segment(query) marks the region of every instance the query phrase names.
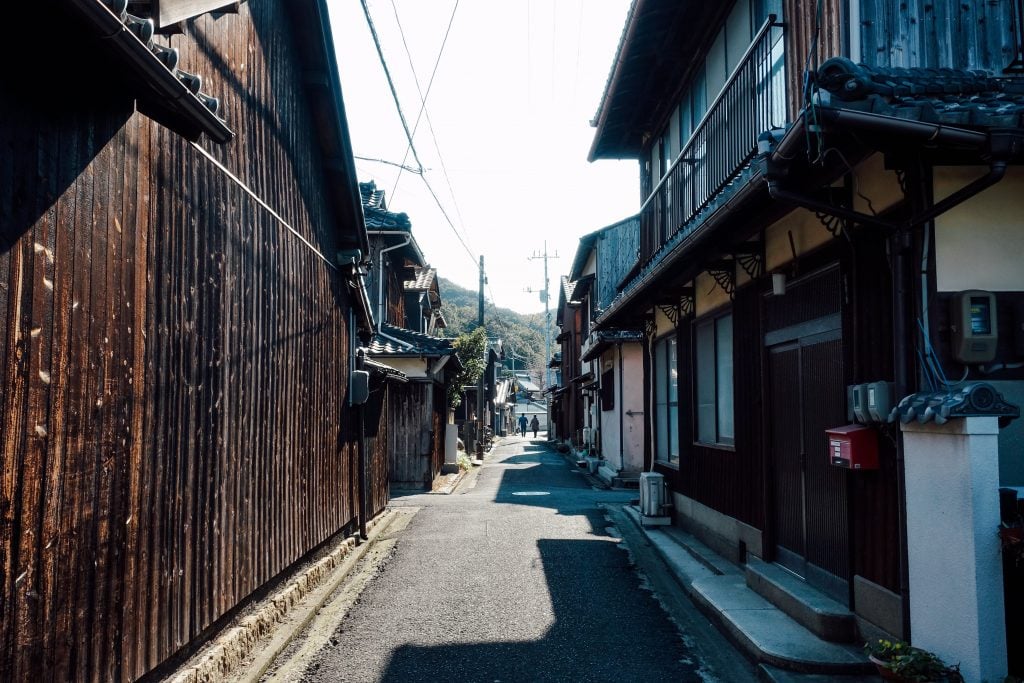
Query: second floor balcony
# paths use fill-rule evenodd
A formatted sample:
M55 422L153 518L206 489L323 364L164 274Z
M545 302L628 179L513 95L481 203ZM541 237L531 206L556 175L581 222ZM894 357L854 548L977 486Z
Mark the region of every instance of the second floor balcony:
M646 198L640 210L640 263L647 263L665 243L697 226L700 213L729 188L750 164L756 154L758 135L764 131L786 126L786 87L783 45L783 25L770 15L755 35L749 47L675 159L654 187L647 181L643 193Z

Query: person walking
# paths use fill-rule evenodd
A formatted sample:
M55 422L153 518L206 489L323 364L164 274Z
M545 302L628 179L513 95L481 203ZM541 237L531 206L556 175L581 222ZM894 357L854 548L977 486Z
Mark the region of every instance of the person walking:
M522 437L526 437L528 421L525 413L521 414L518 420L519 430Z
M533 435L535 439L538 433L539 427L539 419L535 414L530 424L531 429L533 430Z

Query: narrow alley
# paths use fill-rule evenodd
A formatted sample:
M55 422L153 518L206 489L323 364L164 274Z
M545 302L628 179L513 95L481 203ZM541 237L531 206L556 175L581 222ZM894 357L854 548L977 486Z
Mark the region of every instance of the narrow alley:
M687 614L669 604L675 624L658 603L643 573L644 564L656 560L648 548L624 548L617 525L632 525L619 510L636 492L595 489L587 476L548 446L541 439L505 438L489 453L484 464L450 496L425 494L395 498L391 505L416 512L407 527L398 533L396 549L321 650L304 659L283 657L263 680L352 681L636 681L660 678L684 681L753 681L755 671L691 605Z

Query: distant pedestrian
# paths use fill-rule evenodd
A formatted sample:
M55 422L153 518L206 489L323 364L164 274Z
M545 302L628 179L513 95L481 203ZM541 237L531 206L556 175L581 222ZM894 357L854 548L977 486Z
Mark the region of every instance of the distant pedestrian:
M538 417L535 414L530 424L531 429L533 430L533 435L536 439L538 432L540 424Z
M526 437L528 422L527 418L525 414L521 414L518 420L519 429L521 436Z

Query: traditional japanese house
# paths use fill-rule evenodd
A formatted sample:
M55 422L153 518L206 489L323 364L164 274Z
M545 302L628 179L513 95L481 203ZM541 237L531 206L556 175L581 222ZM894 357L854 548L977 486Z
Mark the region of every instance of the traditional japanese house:
M560 280L558 307L556 313L556 325L561 330L555 340L561 347L561 351L553 357L551 364L559 365L556 371L560 378L560 385L550 392L551 413L554 424L554 437L560 442L574 448L582 448L584 444L583 435L583 405L581 393L572 388L580 384L577 378L581 377L580 347L582 342L580 304L572 298L576 284L563 275Z
M428 487L440 473L444 460L445 426L448 422L447 388L461 367L451 340L433 336L433 332L444 326L435 269L430 268L412 233L411 222L406 214L388 210L384 192L372 182L359 184L369 238L371 267L368 286L376 303L378 328L367 350L369 357L401 372L408 381L390 385L387 398L389 477L394 487Z
M359 530L388 500L385 463L361 446L359 411L351 386L359 336L368 340L374 324L360 275L368 248L325 1L316 0L221 2L71 0L12 5L1 25L0 50L7 66L0 75L0 580L0 680L129 680L166 671L322 543ZM22 52L26 44L46 51L45 61Z
M644 468L644 394L642 382L626 381L626 377L643 377L645 336L641 329L618 328L594 329L592 325L581 330L580 360L593 378L588 388L575 384L573 389L579 392L588 415L586 421L595 428L592 440L601 461L598 473L605 482L615 485L636 485L640 473ZM588 313L584 319L593 321L608 307L617 294L619 286L635 266L639 240L639 219L634 216L581 237L569 277L575 284L573 296Z
M631 9L597 115L590 158L637 158L641 169L640 236L636 268L593 325L597 331L641 327L647 332L645 383L647 463L666 478L677 521L723 555L746 564L752 586L780 568L850 611L849 640L883 628L961 663L969 681L1006 674L1006 650L996 578L999 551L995 536L973 530L938 543L969 563L938 560L933 524L951 525L971 514L949 514L967 499L983 501L990 524L996 486L1022 484L1020 423L1006 424L1022 394L1024 349L1019 345L1024 275L1017 255L1024 246L1024 231L1013 217L1021 212L1022 17L1019 3L956 2L914 3L765 0L707 3L636 0ZM959 416L989 416L985 433L1000 455L975 496L947 485L962 475L935 478L947 465L919 465L917 429L950 438L974 417L941 427L949 413L911 406L958 401ZM853 431L876 459L859 466L842 456ZM963 397L977 390L989 397L966 410ZM922 391L923 395L892 413L901 398ZM953 604L967 617L949 616Z

